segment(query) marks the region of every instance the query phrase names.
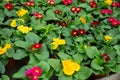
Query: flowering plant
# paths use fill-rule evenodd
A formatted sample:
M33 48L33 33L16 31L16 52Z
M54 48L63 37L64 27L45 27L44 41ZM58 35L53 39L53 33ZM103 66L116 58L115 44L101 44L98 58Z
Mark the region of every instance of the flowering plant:
M108 74L112 72L120 72L120 33L120 12L119 14L120 6L120 2L113 0L56 0L4 0L0 0L0 11L0 47L0 73L4 74L5 71L5 66L11 58L18 60L27 59L28 63L22 67L18 72L13 75L13 78L19 78L25 80L31 79L32 80L48 80L54 75L58 77L58 80L85 80L89 78L93 74L97 75L100 74ZM4 75L3 78L9 78Z

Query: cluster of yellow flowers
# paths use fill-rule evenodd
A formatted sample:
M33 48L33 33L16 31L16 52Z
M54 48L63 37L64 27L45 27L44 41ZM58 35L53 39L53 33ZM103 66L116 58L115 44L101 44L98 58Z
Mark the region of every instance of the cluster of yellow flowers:
M11 44L8 44L8 43L3 47L4 48L0 47L0 55L5 54L7 50L7 49L11 48Z
M77 62L73 62L69 59L67 60L62 61L63 69L64 74L68 75L72 75L76 72L74 71L79 71L80 70L80 66Z
M21 25L16 28L21 31L23 33L27 33L33 29L30 27L25 26Z
M56 48L60 45L64 45L66 43L64 39L54 38L53 37L53 42L51 43L53 46L53 50L58 49Z
M112 38L113 37L107 35L105 36L104 37L107 42L111 40Z
M86 19L84 17L80 17L80 21L84 24L86 23Z
M27 12L28 14L28 10L26 10L22 8L15 13L20 17L24 16Z
M111 0L105 0L105 4L106 3L109 5L111 5L113 1Z

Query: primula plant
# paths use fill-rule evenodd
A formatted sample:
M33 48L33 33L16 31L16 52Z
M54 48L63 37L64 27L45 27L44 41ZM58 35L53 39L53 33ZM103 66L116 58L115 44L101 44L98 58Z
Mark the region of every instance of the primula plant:
M20 68L17 72L12 75L13 78L23 80L50 80L52 76L56 76L58 80L87 80L92 75L96 75L103 74L108 75L114 73L120 72L120 12L119 14L120 8L120 2L116 0L0 0L0 71L2 80L9 80L8 76L3 73L5 73L8 62L12 59L17 61L21 60L25 60L26 64Z

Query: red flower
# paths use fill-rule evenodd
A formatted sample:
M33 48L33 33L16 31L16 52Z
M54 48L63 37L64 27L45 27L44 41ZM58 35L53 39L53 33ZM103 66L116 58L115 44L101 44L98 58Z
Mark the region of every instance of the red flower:
M34 43L34 47L37 49L42 48L42 44L38 43Z
M54 12L57 14L61 15L63 13L59 10L55 10Z
M66 24L67 23L63 22L59 24L63 27L67 26L66 25Z
M32 1L28 1L30 2L26 2L25 5L28 6L33 6L34 4L34 2Z
M30 49L31 50L39 49L42 48L42 44L38 43L33 43L35 44L31 46Z
M109 17L108 20L108 22L111 22L116 19L113 17Z
M114 20L111 22L112 26L117 27L119 24L119 20L115 20L117 19Z
M48 3L52 5L54 5L55 4L54 0L47 0L47 4Z
M38 12L34 12L33 15L33 17L34 15L36 19L43 18L43 15L42 14Z
M77 36L78 35L78 31L76 30L72 30L71 34L73 35L71 36Z
M110 58L108 54L106 53L104 53L101 57L105 59L105 63L106 62L110 61Z
M95 8L97 8L97 3L94 1L90 2L89 3L90 7Z
M87 1L85 0L79 0L84 3L85 2Z
M79 35L86 34L85 30L83 29L79 29L78 32Z
M12 10L14 6L10 3L8 3L4 5L5 8L9 10Z
M98 21L94 21L89 24L93 27L97 27L97 24L98 26L100 22Z

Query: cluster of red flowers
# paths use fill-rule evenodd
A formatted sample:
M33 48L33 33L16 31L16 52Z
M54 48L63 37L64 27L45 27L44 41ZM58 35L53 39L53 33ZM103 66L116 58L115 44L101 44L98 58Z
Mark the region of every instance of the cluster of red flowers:
M24 4L27 6L33 6L34 4L34 2L33 1L29 1Z
M90 7L93 8L97 8L97 4L94 0L90 2L89 3Z
M35 44L31 46L30 49L33 50L42 48L42 44L38 43L33 43Z
M34 67L29 69L25 71L25 74L29 79L34 80L39 80L38 77L38 76L42 75L42 69L37 66Z
M120 2L114 2L110 5L113 7L120 7Z
M106 53L105 53L101 56L105 61L106 62L110 61L110 58L108 54Z
M71 12L75 13L79 13L81 11L81 7L75 7L75 6L71 8Z
M43 18L43 15L42 14L38 12L34 12L33 15L36 19Z
M62 0L63 2L63 4L68 5L72 4L72 0Z
M72 29L71 35L73 36L77 36L81 35L86 34L86 31L83 29L77 29L79 30L74 29L73 31Z
M96 26L97 28L97 24L98 26L100 22L98 21L94 21L90 23L91 26L95 28Z
M54 0L47 0L47 4L48 3L52 5L54 5L55 4Z
M110 22L112 26L117 27L119 24L120 26L120 20L118 20L113 17L109 17L108 20L108 22Z
M110 14L112 14L112 10L108 9L103 9L102 11L101 9L101 14L105 15L106 14L112 15Z

